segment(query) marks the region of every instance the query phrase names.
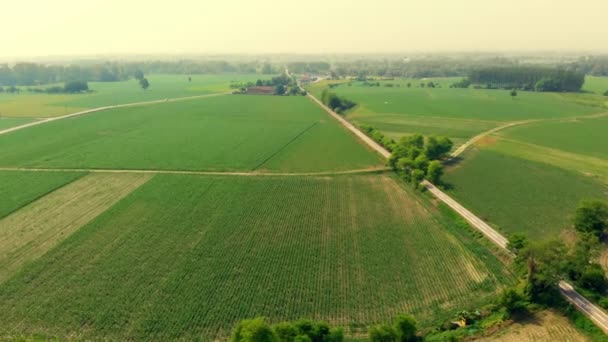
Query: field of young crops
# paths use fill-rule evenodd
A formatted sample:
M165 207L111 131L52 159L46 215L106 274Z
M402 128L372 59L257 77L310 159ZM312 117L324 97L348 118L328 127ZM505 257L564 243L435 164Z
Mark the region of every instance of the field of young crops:
M235 321L264 314L273 322L306 317L325 320L345 327L347 332L357 332L360 325L391 320L398 312L415 314L422 327L449 317L462 308L474 308L488 301L502 285L512 281L503 264L478 242L462 223L422 198L411 194L390 176L284 177L209 177L178 175L157 175L106 212L0 286L0 331L6 336L34 335L64 339L138 339L157 340L226 337Z
M496 227L507 233L524 233L533 239L540 239L557 236L563 230L571 227L575 208L582 199L593 198L601 198L608 199L608 184L574 170L569 170L543 162L519 158L510 154L502 153L500 149L496 149L492 146L471 151L463 156L463 161L448 170L444 180L448 185L450 193L465 206ZM500 146L502 141L495 144Z
M237 74L222 74L220 75L145 75L151 84L149 89L145 91L141 89L137 81L133 79L119 82L90 82L89 87L92 91L91 93L70 95L62 94L41 94L29 93L23 88L21 94L0 93L0 115L11 117L50 117L68 114L87 109L111 105L199 95L227 92L231 91L230 86L232 81L241 82L255 81L259 78L270 78L271 75ZM189 82L188 76L192 78Z
M584 85L583 90L597 94L602 95L608 90L608 77L586 76ZM608 97L607 100L608 102Z
M537 124L515 127L504 131L500 134L508 138L520 141L560 150L567 152L601 159L608 160L608 108L606 108L606 116L590 119L583 119L559 121L543 122Z
M9 128L17 126L28 123L34 121L33 119L25 118L12 118L0 117L0 131ZM0 115L2 114L0 111Z
M0 166L10 167L73 168L132 169L210 170L236 170L247 171L260 170L308 172L358 169L381 165L380 158L355 139L317 106L305 97L287 97L229 95L209 98L110 110L52 122L0 136Z
M4 217L18 209L64 185L69 183L82 176L85 173L71 172L42 173L32 172L0 171L0 218Z
M343 82L332 91L359 104L346 115L349 120L371 126L394 138L414 133L446 135L454 140L457 145L482 132L493 128L505 122L533 119L579 116L603 112L605 108L598 107L598 102L594 96L593 101L583 96L575 97L554 93L519 92L514 100L508 90L456 89L448 87L457 79L426 79L424 80L397 80L380 82L380 87L365 86L360 82ZM309 89L315 96L320 96L321 92L331 80L311 85ZM427 84L431 81L437 84L442 88L420 87L421 82ZM385 87L386 83L392 83L393 87ZM411 83L411 87L406 87L407 83Z

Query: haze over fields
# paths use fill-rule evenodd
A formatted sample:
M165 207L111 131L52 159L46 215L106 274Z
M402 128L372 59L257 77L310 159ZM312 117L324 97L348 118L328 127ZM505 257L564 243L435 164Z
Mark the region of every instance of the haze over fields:
M602 43L608 34L605 16L608 11L608 2L604 0L532 0L493 1L481 0L445 0L423 1L416 0L336 1L311 0L303 2L265 0L251 1L245 0L217 1L179 0L165 2L108 0L100 1L56 0L29 0L11 3L2 20L4 28L12 28L11 33L0 35L0 58L108 54L257 53L380 53L422 51L545 51L549 50L608 51L608 45Z

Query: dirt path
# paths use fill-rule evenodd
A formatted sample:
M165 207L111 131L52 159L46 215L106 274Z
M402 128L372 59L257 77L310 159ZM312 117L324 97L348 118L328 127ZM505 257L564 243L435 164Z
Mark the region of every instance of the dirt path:
M2 130L0 130L0 135L9 133L26 128L43 124L50 122L78 116L112 109L129 107L174 102L196 99L208 97L212 97L226 95L231 93L219 93L217 94L210 94L168 99L156 100L132 103L108 106L100 107L65 115L61 116L43 119L29 123Z
M214 171L190 171L178 170L130 169L95 169L73 168L22 168L0 167L0 171L16 171L39 172L82 172L97 173L132 174L170 174L193 175L222 176L242 176L246 177L261 176L278 176L282 177L289 176L321 176L344 175L372 173L388 171L391 169L387 167L377 167L340 171L312 172L305 173L271 172L266 172L252 171L248 172Z

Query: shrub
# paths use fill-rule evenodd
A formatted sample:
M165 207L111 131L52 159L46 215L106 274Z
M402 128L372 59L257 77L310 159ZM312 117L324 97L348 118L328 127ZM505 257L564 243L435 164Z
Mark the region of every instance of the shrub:
M264 317L258 317L258 318L240 321L233 330L232 338L232 342L279 342L279 339L273 330L265 321Z
M396 331L392 326L386 325L378 325L370 328L369 333L369 340L372 342L396 342L398 337Z

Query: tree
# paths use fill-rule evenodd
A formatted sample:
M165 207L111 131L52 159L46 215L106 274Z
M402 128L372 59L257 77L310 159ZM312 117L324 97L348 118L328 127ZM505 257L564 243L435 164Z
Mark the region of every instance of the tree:
M602 268L599 264L589 264L583 271L578 281L578 282L582 287L593 291L597 293L603 294L606 290L607 286L606 278L604 272Z
M401 314L396 317L394 325L397 336L397 340L400 342L411 342L416 341L416 333L417 329L416 325L416 321L412 315Z
M519 252L516 258L515 263L526 276L526 293L532 301L539 303L550 304L560 295L556 285L565 275L567 271L567 260L563 257L567 255L567 249L564 243L559 240L550 240L540 243L530 244Z
M414 169L411 173L411 178L414 183L416 187L417 188L420 182L424 179L425 175L424 171L419 169Z
M273 326L274 331L281 342L294 342L295 338L299 334L298 330L295 325L289 322L283 322L277 324Z
M273 330L265 321L264 317L258 317L258 318L240 321L233 330L232 338L232 342L279 342L278 338Z
M370 328L369 333L369 340L372 342L397 342L397 334L393 327L389 325L377 325Z
M78 93L89 90L87 81L67 81L69 82L65 82L64 86L63 91L67 93Z
M444 158L451 150L453 146L453 142L448 138L443 136L439 137L431 136L427 138L426 144L426 148L425 153L430 160L436 160Z
M430 162L428 166L427 171L426 179L430 182L438 185L443 174L443 166L440 161L435 160Z
M285 88L285 86L281 84L280 84L275 87L275 95L284 95L286 91Z
M514 88L510 91L510 95L513 100L518 94L516 89Z
M192 77L190 75L188 78L189 83L190 82L192 81Z
M574 226L577 231L591 233L599 237L602 235L608 226L608 204L600 200L586 200L581 202L577 208L575 213Z
M603 94L604 96L608 96L608 90L606 90Z
M510 236L508 240L507 246L506 246L508 250L515 254L516 254L528 245L527 237L525 235L516 233Z
M139 80L139 83L141 87L143 90L147 90L149 88L150 84L147 78L143 78Z
M514 288L508 288L502 292L498 300L498 305L504 308L506 312L509 316L514 314L523 313L527 311L527 307L529 303L526 297Z
M407 85L408 88L411 88L411 84L412 86L411 82L408 82Z

